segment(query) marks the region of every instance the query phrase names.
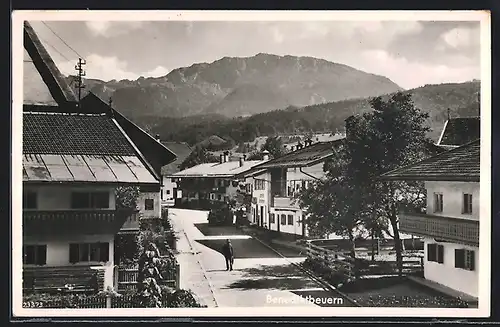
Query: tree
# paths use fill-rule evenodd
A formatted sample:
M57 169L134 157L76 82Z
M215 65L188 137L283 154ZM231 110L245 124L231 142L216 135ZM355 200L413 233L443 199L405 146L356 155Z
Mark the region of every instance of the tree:
M276 158L283 155L284 153L284 149L282 140L278 137L276 136L272 136L274 137L268 137L265 142L262 146L261 149L261 153L265 150L267 150L273 158Z
M428 115L415 108L410 95L399 92L386 101L379 97L370 101L373 111L360 116L353 116L346 120L346 138L339 152L325 164L326 180L317 182L312 187L299 195L300 202L306 208L309 215L306 221L308 228L334 232L352 238L352 230L361 225L371 230L371 235L380 234L382 229L394 238L399 274L402 274L402 249L398 226L398 210L402 207L413 210L421 209L425 204L423 184L416 182L388 182L380 180L379 176L386 172L422 159L425 155L426 135L429 129L424 124ZM389 230L388 224L393 229L391 234Z
M218 158L209 152L204 148L200 146L197 146L185 160L181 163L180 168L182 170L195 166L199 164L206 163L217 162Z
M351 176L358 193L363 194L365 204L363 210L370 214L363 219L370 219L368 226L376 219L387 220L393 230L391 234L388 228L384 231L394 238L397 263L399 274L402 275L402 245L399 233L398 222L398 210L403 206L407 208L417 209L424 205L424 187L422 183L414 182L389 182L380 180L379 175L419 160L426 156L425 146L428 141L426 134L430 129L424 124L429 115L422 112L414 106L411 95L398 92L386 101L379 97L372 99L370 103L374 111L348 120L346 124L346 150L349 161L347 174Z

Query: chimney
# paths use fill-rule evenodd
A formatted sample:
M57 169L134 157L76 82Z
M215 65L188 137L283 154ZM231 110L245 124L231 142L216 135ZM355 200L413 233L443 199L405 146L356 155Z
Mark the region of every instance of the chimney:
M240 157L239 160L239 167L242 167L244 164L244 157Z
M160 136L161 135L157 134L156 133L155 138L157 141L160 141Z
M223 163L224 161L224 155L222 154L220 154L220 163Z
M224 162L229 162L229 151L225 151L224 154Z
M264 150L262 154L263 154L263 160L269 160L269 152L266 150Z

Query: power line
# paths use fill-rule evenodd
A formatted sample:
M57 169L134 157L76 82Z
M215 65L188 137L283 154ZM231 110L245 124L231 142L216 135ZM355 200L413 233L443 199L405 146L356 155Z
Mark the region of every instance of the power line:
M70 59L69 59L58 50L57 49L55 46L53 46L48 42L44 40L43 40L40 38L41 41L46 44L55 51L63 58L68 61L70 61Z
M57 37L70 49L76 54L77 54L78 57L83 58L83 56L81 55L74 49L55 32L49 25L42 21L43 24Z

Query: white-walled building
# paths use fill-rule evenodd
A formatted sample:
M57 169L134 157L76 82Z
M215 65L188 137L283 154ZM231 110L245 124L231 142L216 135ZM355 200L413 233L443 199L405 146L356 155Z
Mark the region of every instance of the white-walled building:
M247 171L240 174L240 178L245 178L253 184L252 195L252 207L248 218L251 224L267 229L294 236L307 236L307 226L302 222L305 213L293 199L294 195L303 188L307 188L309 184L326 176L323 168L324 162L334 154L334 149L342 144L342 138L334 141L314 143L308 141L305 146L269 161L258 165Z
M424 237L425 247L424 276L427 279L477 298L478 294L479 262L479 225L481 219L490 219L490 217L480 217L480 203L479 199L480 181L480 141L477 140L409 166L395 170L382 176L387 180L413 180L424 181L427 192L427 205L425 213L418 213L406 212L399 215L399 227L402 232Z
M80 271L101 270L104 287L113 286L115 237L130 217L131 211L117 208L115 189L121 186L138 186L142 191L139 205L144 213L159 216L160 209L159 202L161 181L160 167L175 160L175 155L148 134L94 95L90 93L78 103L72 90L54 63L29 23L24 23L25 68L24 84L25 90L36 90L34 99L25 97L23 108L23 150L22 165L23 183L23 240L23 282L46 278L58 271L58 278L51 282L62 283L54 287L64 287L65 278L72 278ZM66 268L71 269L67 276L60 272ZM31 277L25 279L25 273Z
M242 183L235 177L240 173L249 169L268 160L267 158L260 160L246 160L242 157L235 161L231 161L228 153L220 155L220 161L213 163L203 163L181 171L166 177L171 178L177 183L180 197L179 205L188 205L204 209L208 209L209 203L214 201L227 202L229 198L234 198L240 190L242 192Z

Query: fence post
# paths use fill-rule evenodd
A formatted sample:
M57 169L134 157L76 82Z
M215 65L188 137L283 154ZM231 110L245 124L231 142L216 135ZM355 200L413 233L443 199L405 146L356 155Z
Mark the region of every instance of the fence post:
M112 299L111 295L108 294L106 297L106 308L112 308Z
M181 272L180 265L178 262L176 265L176 276L175 278L176 290L180 290L181 289L180 280L181 280L180 277Z

